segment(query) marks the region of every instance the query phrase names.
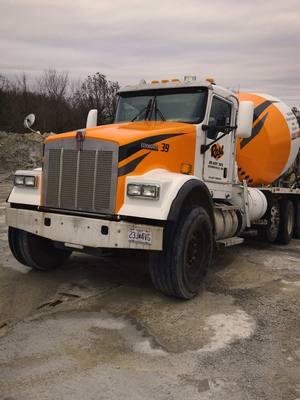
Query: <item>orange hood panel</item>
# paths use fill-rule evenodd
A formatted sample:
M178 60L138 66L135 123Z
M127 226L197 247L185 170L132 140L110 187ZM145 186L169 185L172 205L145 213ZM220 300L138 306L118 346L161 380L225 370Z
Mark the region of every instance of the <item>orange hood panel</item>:
M115 124L105 125L84 129L86 138L104 140L116 142L119 146L144 138L162 134L183 133L188 133L195 132L195 127L190 124L173 122L157 121L143 121L141 122L135 122ZM52 141L75 137L77 131L72 131L72 132L49 136L46 140L46 143Z

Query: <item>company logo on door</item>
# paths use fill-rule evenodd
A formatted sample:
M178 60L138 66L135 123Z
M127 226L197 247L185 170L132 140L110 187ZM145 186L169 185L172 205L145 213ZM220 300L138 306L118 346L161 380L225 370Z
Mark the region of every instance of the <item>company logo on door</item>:
M211 147L211 156L217 160L219 160L224 154L224 145L221 146L218 142Z

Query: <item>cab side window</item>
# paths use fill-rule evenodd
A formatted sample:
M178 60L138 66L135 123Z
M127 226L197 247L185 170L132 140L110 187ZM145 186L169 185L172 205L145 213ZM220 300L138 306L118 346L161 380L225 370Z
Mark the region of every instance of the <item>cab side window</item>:
M213 128L217 126L230 126L231 118L231 114L232 108L230 103L226 102L219 98L215 97L213 97L211 109L209 119L209 124L208 122L209 127L212 127L212 129L208 129L207 133L207 137L212 140L216 139L217 135L218 135L219 131Z

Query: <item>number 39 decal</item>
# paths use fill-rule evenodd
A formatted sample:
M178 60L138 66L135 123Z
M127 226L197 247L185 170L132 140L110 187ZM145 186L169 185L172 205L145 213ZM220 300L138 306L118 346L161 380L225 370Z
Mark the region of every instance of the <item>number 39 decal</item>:
M160 151L164 152L168 152L169 150L169 146L170 148L169 144L165 143L162 143L161 150Z

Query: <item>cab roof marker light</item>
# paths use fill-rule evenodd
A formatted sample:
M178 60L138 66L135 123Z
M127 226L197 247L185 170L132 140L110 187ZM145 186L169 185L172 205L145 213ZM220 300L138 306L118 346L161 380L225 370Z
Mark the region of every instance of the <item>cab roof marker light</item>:
M153 80L152 79L151 84L159 84L159 81L157 80Z
M179 84L180 80L177 78L173 78L172 80L171 78L171 82L175 82L173 83L178 82Z
M163 83L167 83L171 82L167 79L164 79L160 81Z
M206 78L206 81L213 85L215 85L215 81L214 78L208 77L210 78Z
M184 76L184 80L185 82L189 82L196 81L196 76L194 75L186 75L188 76Z

